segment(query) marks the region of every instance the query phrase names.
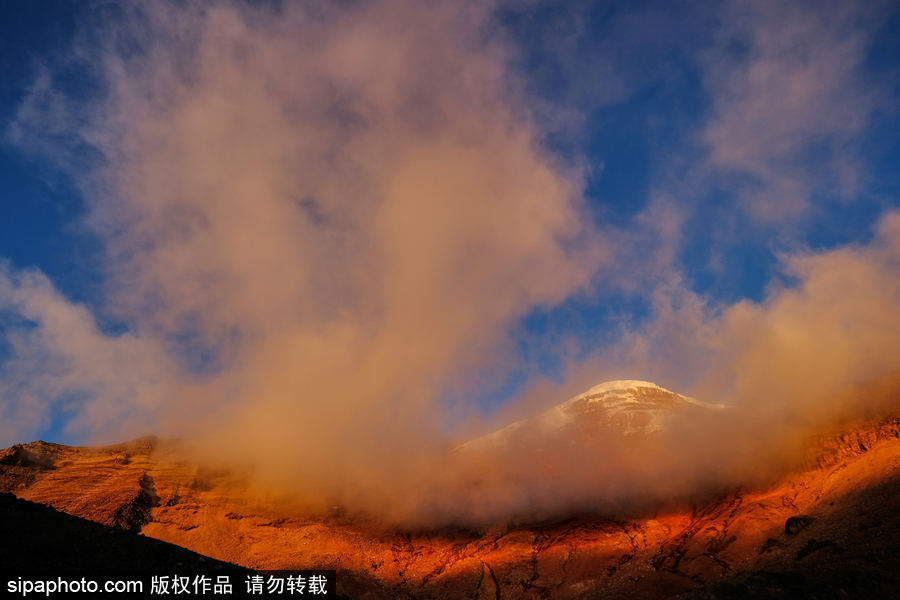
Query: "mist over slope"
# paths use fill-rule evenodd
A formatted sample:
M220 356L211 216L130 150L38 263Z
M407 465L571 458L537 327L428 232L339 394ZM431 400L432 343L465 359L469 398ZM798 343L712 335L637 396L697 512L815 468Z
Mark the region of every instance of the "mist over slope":
M119 514L132 514L131 507L150 490L144 519L115 523L115 527L133 529L136 523L142 534L253 569L336 568L340 592L358 598L516 598L520 599L657 598L778 598L887 597L898 586L900 422L897 416L848 426L810 439L803 467L767 484L691 497L688 504L648 507L633 514L564 514L559 519L432 529L387 527L364 516L336 509L313 515L284 497L248 487L247 475L186 461L182 443L147 438L113 446L76 448L39 442L22 444L0 452L0 488L80 517L104 523ZM15 520L5 501L0 509L0 526L17 533L3 549L32 548L47 536L32 520ZM86 565L110 552L144 552L142 560L164 562L171 550L154 557L151 546L136 547L106 533L97 557L88 546L77 560Z

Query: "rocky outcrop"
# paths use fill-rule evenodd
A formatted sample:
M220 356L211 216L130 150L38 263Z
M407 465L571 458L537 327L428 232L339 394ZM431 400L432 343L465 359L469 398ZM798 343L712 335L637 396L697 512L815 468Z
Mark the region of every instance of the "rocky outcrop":
M99 448L78 448L40 442L14 446L2 454L8 462L0 464L0 486L22 498L46 504L64 512L107 525L130 531L138 531L152 519L152 511L159 503L153 480L148 471L156 438L140 438L129 443Z
M29 444L17 444L9 448L0 450L0 465L3 475L0 479L0 492L10 492L28 487L41 472L54 468L61 446L40 441Z
M17 444L4 450L0 450L0 465L7 466L14 466L41 469L48 469L53 468L62 446L41 441L37 441L27 445Z
M129 531L140 531L143 526L152 520L152 509L159 505L159 498L156 494L152 478L145 473L140 480L138 488L133 498L119 507L113 514L109 524L115 527Z
M873 422L849 424L836 431L822 435L810 445L812 458L807 461L806 468L826 468L834 466L842 461L859 456L880 443L900 439L900 416L894 415Z

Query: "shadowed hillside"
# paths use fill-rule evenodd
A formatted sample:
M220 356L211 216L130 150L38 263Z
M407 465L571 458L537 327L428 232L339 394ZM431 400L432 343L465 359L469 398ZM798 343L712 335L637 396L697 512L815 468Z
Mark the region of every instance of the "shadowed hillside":
M241 570L238 566L209 558L178 546L67 514L44 505L20 499L9 493L0 493L0 563L4 574L21 574L39 570L54 575L66 572L138 571L159 574L170 574L176 572L199 572L213 574L227 570L233 572Z

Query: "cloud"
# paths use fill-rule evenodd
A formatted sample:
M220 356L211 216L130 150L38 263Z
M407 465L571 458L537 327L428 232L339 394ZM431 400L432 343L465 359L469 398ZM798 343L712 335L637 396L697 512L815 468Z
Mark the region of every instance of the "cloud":
M3 438L15 442L60 412L66 397L77 393L73 419L101 438L147 433L201 437L215 454L255 464L262 479L301 482L321 496L343 497L394 482L409 470L409 456L442 445L440 396L468 373L505 368L511 325L535 307L557 304L586 284L604 253L583 213L580 174L546 151L508 62L509 48L490 29L489 11L480 3L423 4L398 0L340 6L327 3L273 7L226 3L130 6L110 18L78 53L97 68L106 94L87 107L70 97L81 117L66 134L103 157L90 175L74 174L86 194L89 224L106 245L108 303L101 308L127 325L128 333L114 338L98 331L87 308L68 304L41 275L8 274L14 312L36 311L5 373L23 392L3 397L10 419ZM61 104L32 101L27 98L15 131L41 124L43 111L57 124ZM61 374L41 372L43 356L60 356L66 365ZM39 404L43 419L24 419L25 407ZM61 96L42 78L41 95Z
M42 274L36 271L18 271L6 264L0 264L0 318L5 340L5 359L0 366L0 414L3 418L0 436L6 443L22 441L22 437L44 429L55 420L67 419L67 429L77 435L88 433L101 436L119 433L123 427L133 430L153 430L172 398L170 393L177 384L180 372L156 342L125 334L112 338L99 331L92 315L85 306L71 303L59 294Z
M845 3L782 3L767 2L726 2L716 46L705 55L705 79L712 101L712 115L701 136L708 146L710 165L729 175L730 185L740 188L746 213L764 222L793 221L807 213L814 195L853 197L858 191L863 171L852 147L884 98L878 83L865 79L863 67L874 30L880 19L880 4L862 6Z

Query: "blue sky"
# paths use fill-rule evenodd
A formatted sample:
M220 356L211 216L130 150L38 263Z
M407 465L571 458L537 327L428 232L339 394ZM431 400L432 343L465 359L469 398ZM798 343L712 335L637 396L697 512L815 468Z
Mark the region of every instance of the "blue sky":
M468 13L426 18L402 2L382 2L404 27L447 27L450 51L434 58L495 87L491 95L445 89L430 80L414 93L450 99L446 124L433 125L431 112L422 117L425 128L447 127L450 137L468 122L458 107L484 101L484 121L521 117L530 145L540 148L535 164L572 188L561 193L560 212L575 210L577 222L541 233L567 258L540 277L573 267L579 274L546 288L529 282L512 256L542 261L531 245L486 249L483 255L498 256L495 281L507 276L523 304L502 304L472 331L491 331L472 346L503 359L473 368L453 341L435 351L415 389L434 381L438 398L473 398L489 414L543 377L560 384L590 358L658 320L662 295L677 303L689 295L714 311L745 300L762 302L772 288L793 282L783 271L784 256L869 244L879 221L900 203L900 12L891 2L799 2L787 6L774 2L531 2L505 3ZM149 144L161 107L199 97L194 123L222 96L191 87L206 71L167 91L167 58L154 44L171 40L193 53L192 38L214 31L198 5L174 3L147 16L134 4L6 1L0 9L0 130L0 257L6 262L0 316L5 338L0 406L13 426L3 439L43 437L76 442L149 423L165 423L169 409L126 397L132 386L152 395L172 362L181 363L178 388L229 373L245 342L275 328L267 321L243 330L245 305L220 308L228 317L206 322L202 303L172 299L205 292L160 286L156 264L133 260L133 255L163 243L133 223L132 217L179 231L178 200L157 212L140 212L168 190L128 187L170 155L147 157L131 140ZM53 376L50 318L31 306L22 276L41 272L62 304L86 309L101 338L156 358L135 359L134 379L112 383L104 373L76 378L70 355L56 366L65 376L31 389L30 378ZM246 20L249 42L266 66L266 45L250 34L272 27L274 55L294 42L290 26L305 27L307 16L283 16L277 2L232 11ZM325 199L332 184L317 181L299 204L322 211L318 229L345 222L349 204L335 201L333 218ZM322 139L319 152L295 150L307 162L347 148L321 132L306 132L303 119L291 122L296 140L278 142L278 149L300 147L300 138ZM348 283L314 261L296 286L343 289ZM399 87L418 68L371 42ZM72 417L93 412L84 396L108 394L110 423ZM194 262L182 275L193 283L206 272L218 283L231 271ZM342 300L340 309L357 315L362 329L388 327L395 320L369 321L368 310ZM301 321L331 322L332 296L322 297ZM307 72L333 74L330 58L306 47ZM254 381L223 377L211 388L229 398ZM337 10L366 13L355 22L364 35L378 13L352 3ZM545 183L538 179L491 188L513 197ZM475 280L471 299L502 297L507 288L485 290ZM182 157L205 150L192 137L176 146ZM214 63L226 79L242 68L237 59ZM127 99L172 93L168 99L135 108ZM272 280L240 273L265 297ZM397 135L397 146L418 144L415 132ZM373 83L360 94L380 102L382 89ZM436 287L424 284L413 293L428 301ZM211 193L206 181L177 193ZM198 219L214 219L218 209L202 205ZM356 136L351 117L342 117L340 130ZM492 148L505 133L472 144ZM455 213L447 221L479 229ZM121 71L105 70L111 56L120 62ZM262 11L266 25L252 25L255 11ZM472 35L453 30L475 21ZM446 384L466 372L467 385ZM271 311L290 311L288 297ZM346 245L331 248L343 260ZM267 262L281 249L259 254ZM377 142L393 148L394 136ZM147 290L164 290L156 300Z

